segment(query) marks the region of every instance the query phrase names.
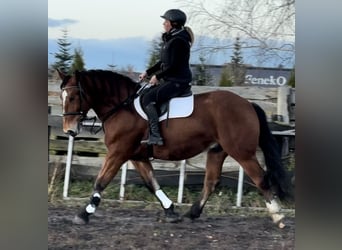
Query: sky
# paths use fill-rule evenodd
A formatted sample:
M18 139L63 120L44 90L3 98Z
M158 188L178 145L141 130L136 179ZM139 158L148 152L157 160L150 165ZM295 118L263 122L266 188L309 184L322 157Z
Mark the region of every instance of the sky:
M110 65L115 65L120 69L127 68L127 66L133 66L134 70L140 72L146 69L148 62L152 41L160 36L164 31L162 24L163 20L160 16L164 14L168 9L178 8L183 10L188 16L189 21L185 24L192 28L195 34L195 43L193 47L190 59L190 63L199 63L200 52L198 48L204 36L208 45L216 43L210 33L206 32L197 23L193 23L190 16L190 11L182 0L48 0L48 64L50 65L55 62L54 54L58 52L57 39L62 38L64 29L68 30L68 37L73 46L71 54L74 48L81 47L85 63L86 69L96 68L101 69L106 69ZM229 61L231 55L231 51L220 51L216 53L206 54L206 63L220 65ZM209 9L214 9L223 4L226 0L212 0L210 1L205 1L205 7ZM245 63L254 64L257 62L253 55L244 54ZM196 3L203 2L200 0L192 0ZM260 66L269 66L267 65L257 65ZM276 64L271 61L270 64Z
M164 30L162 24L163 20L160 16L164 14L168 9L177 8L183 9L182 1L178 0L48 0L48 64L52 64L56 60L53 55L58 52L57 39L62 37L63 34L62 29L67 29L68 33L68 38L72 43L73 48L78 47L82 48L86 69L96 68L105 69L111 64L116 65L118 69L133 66L134 70L140 72L145 70L148 60L152 40L160 36Z
M61 28L66 27L69 32L70 37L85 39L112 39L134 37L143 37L147 39L151 39L156 36L160 35L163 30L162 24L163 20L160 16L167 10L171 8L181 8L181 1L173 0L48 0L48 16L49 20L48 35L49 38L57 38L61 37Z

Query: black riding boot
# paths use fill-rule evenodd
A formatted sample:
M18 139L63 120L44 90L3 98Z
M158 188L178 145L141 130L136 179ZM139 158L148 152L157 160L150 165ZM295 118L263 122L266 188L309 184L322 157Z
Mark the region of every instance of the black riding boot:
M142 141L142 143L146 143L149 145L155 144L158 145L163 145L163 139L160 135L159 124L159 119L157 111L154 103L151 103L146 106L145 110L148 117L149 125L149 138L146 140Z

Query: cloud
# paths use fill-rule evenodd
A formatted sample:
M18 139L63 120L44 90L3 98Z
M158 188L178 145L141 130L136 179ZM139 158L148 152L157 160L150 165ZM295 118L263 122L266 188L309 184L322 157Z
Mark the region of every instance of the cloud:
M72 24L78 23L79 21L72 19L56 19L48 18L48 27L61 27Z

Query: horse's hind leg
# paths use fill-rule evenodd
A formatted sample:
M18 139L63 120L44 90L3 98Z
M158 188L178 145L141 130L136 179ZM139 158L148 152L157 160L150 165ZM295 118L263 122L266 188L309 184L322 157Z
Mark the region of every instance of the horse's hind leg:
M132 161L132 162L136 169L139 173L142 178L143 179L146 186L149 190L159 201L164 210L165 214L165 221L173 223L178 222L182 219L181 218L178 213L174 212L174 207L173 203L162 190L155 177L153 171L154 173L153 168L150 162L148 161Z
M207 154L206 170L204 184L201 194L200 198L193 204L188 212L184 216L192 219L199 218L205 205L211 194L214 192L215 188L219 182L222 170L222 166L224 161L227 156L227 153L223 151L222 147L218 144L211 148L210 148Z
M265 178L265 171L261 167L255 155L254 157L248 160L237 160L241 165L246 173L252 180L256 186L262 193L265 199L266 206L269 212L274 223L278 225L281 229L285 226L282 221L284 217L284 215L280 213L280 206L277 201L273 193L270 185Z

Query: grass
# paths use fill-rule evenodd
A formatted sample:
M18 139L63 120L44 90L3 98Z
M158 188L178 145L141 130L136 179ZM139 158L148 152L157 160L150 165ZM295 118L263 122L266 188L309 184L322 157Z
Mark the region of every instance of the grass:
M236 204L236 188L233 189L228 187L218 186L207 202L206 207L206 211L208 211L208 207L211 207L209 211L217 214L226 213L228 208L233 208ZM49 181L48 192L48 199L50 203L62 201L64 170L58 162L55 171ZM158 200L149 191L144 185L125 185L125 201L140 201L152 204L156 203L159 205ZM68 196L72 198L90 198L93 190L94 180L85 180L81 181L77 180L71 180L69 187ZM265 208L265 203L263 198L255 188L251 188L247 189L245 186L243 193L242 200L242 207L248 207ZM203 186L185 186L183 192L183 197L182 202L185 204L191 204L195 202L200 195ZM111 183L102 193L103 199L115 200L119 200L119 191L120 187L118 183ZM166 186L161 188L172 201L176 202L178 195L178 187ZM293 170L295 166L294 156L287 158L285 163L287 170ZM295 204L283 204L280 205L286 209L295 209Z
M211 196L208 201L206 207L211 207L211 210L217 213L224 213L227 208L234 207L236 204L236 190L229 188L219 186ZM125 201L140 201L148 203L158 203L157 198L153 195L150 192L144 185L125 185ZM94 181L72 181L69 186L68 196L72 198L90 198L93 189ZM245 190L242 199L242 207L256 207L265 208L264 198L255 190ZM197 186L185 186L183 192L183 204L191 204L197 200L200 195L201 189L203 187ZM104 199L115 200L119 200L119 184L112 183L102 192L102 196ZM51 195L49 195L49 202L62 201L63 185L62 179L55 182L54 193L53 199L51 199ZM165 186L162 189L172 201L176 202L178 195L178 187ZM283 208L293 209L295 205L291 204L284 204Z

